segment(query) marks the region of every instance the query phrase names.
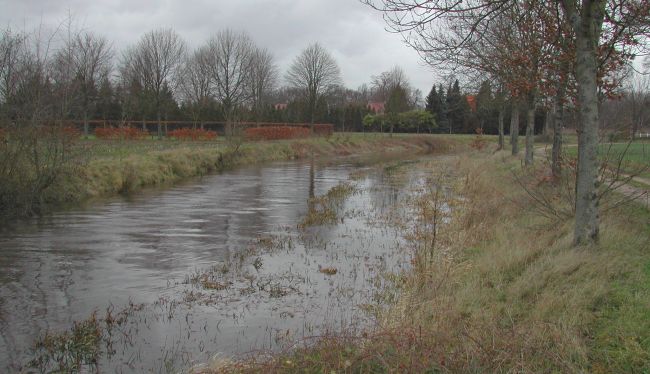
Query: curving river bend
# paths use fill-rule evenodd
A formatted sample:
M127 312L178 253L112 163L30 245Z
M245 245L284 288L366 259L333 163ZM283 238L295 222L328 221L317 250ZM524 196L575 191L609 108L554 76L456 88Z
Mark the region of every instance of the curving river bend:
M101 344L102 355L84 370L108 372L160 372L180 370L219 354L227 355L286 348L296 341L330 331L353 328L373 323L363 305L381 303L387 275L408 268L410 257L400 231L386 224L382 218L425 183L426 173L413 167L396 182L386 166L362 166L348 160L323 166L307 162L289 162L244 168L206 177L164 190L150 190L131 197L118 197L103 202L4 227L0 231L0 372L22 371L34 356L34 342L48 332L64 331L95 312L100 320L109 314L127 316ZM354 184L356 192L346 197L339 207L335 224L297 229L309 210L309 197L322 195L342 182ZM325 274L328 267L336 270L336 274Z

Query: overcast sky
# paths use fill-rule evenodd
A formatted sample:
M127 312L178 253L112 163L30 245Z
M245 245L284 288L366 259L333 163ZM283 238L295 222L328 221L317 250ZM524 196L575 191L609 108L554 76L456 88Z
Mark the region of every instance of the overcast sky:
M400 35L388 33L380 14L355 0L114 0L0 0L0 21L3 25L18 29L30 29L40 24L55 26L65 20L70 12L76 25L103 35L109 39L117 50L136 42L142 34L155 28L172 27L185 39L190 47L198 46L220 29L229 28L238 31L247 31L258 45L268 48L274 55L279 68L284 72L295 56L310 43L319 42L329 50L338 62L346 86L356 88L363 83L368 83L371 77L398 65L405 70L412 84L426 95L435 79L433 71L422 64L416 52L403 44Z

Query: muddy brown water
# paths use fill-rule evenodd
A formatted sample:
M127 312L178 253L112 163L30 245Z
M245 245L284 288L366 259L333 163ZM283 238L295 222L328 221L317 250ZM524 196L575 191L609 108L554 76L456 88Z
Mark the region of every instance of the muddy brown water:
M11 224L0 229L0 372L22 371L33 356L33 343L46 332L64 331L96 311L101 318L109 308L114 314L132 305L127 321L110 333L110 347L103 342L97 364L86 367L83 371L120 372L161 372L182 370L215 357L286 349L294 343L321 334L373 324L365 306L384 303L386 274L399 272L409 267L410 254L399 231L379 219L424 181L425 175L414 169L400 184L393 181L385 168L343 161L324 166L307 162L288 162L245 168L205 177L166 190L150 190L131 197L121 197L29 221ZM336 224L300 229L296 227L306 214L310 195L321 195L342 182L351 182L358 190L342 202ZM337 270L330 276L318 270L329 266ZM362 176L350 180L351 172Z

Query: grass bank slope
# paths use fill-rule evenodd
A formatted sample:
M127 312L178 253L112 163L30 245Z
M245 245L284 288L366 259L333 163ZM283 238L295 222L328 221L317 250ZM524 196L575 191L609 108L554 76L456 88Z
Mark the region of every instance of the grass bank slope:
M459 137L398 135L390 137L374 134L336 134L331 137L280 141L248 142L235 147L224 142L200 143L185 143L171 142L167 145L162 142L88 142L80 146L87 147L87 162L73 174L62 177L45 193L44 200L49 205L80 202L89 198L129 193L145 187L173 183L184 179L239 166L255 164L272 161L296 159L308 157L327 158L338 156L369 153L430 152L449 152L454 146L468 142L464 137Z
M476 153L452 162L459 176L456 187L461 198L453 203L456 212L451 220L439 233L433 261L419 266L405 276L401 285L401 300L382 315L379 328L361 336L324 336L315 343L269 359L260 357L241 362L217 363L199 372L366 373L523 372L650 373L650 212L634 204L603 211L600 244L576 248L572 246L572 223L570 219L549 221L534 213L529 196L513 182L512 171L522 167L503 153L492 155ZM430 237L425 235L417 240L430 242ZM423 241L422 248L432 251Z

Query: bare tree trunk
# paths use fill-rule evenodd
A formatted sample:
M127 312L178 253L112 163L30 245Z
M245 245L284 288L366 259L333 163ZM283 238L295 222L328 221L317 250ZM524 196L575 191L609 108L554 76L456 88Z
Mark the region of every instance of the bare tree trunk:
M499 133L498 146L499 151L504 149L504 109L503 105L499 107L498 118L498 129Z
M557 178L561 175L561 158L563 121L564 121L563 89L561 88L558 92L553 105L553 116L552 120L553 134L552 157L551 166L553 176Z
M547 109L545 113L545 121L543 131L543 135L545 138L551 133L552 129L553 114L552 109Z
M517 103L513 103L511 118L510 129L510 142L512 146L512 155L514 156L518 154L519 152L518 138L519 132L519 107Z
M580 114L580 122L578 132L578 166L576 182L576 217L574 239L576 245L597 242L599 233L599 214L597 194L598 190L598 129L599 119L597 89L597 47L604 11L604 2L596 1L592 2L585 2L581 13L574 16L581 18L576 23L576 78L578 85L578 103Z
M87 109L84 109L83 117L84 125L84 137L86 137L86 139L89 135L89 125L88 120Z
M158 110L157 113L157 128L158 138L161 139L162 139L162 130L161 117L160 110Z
M525 165L530 167L533 163L534 151L534 132L535 116L535 112L534 99L529 101L529 106L527 110L527 122L526 126L525 149Z

